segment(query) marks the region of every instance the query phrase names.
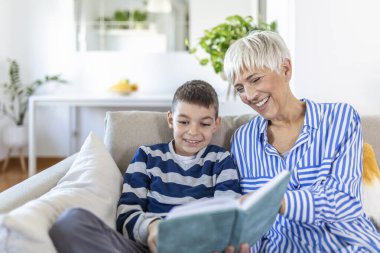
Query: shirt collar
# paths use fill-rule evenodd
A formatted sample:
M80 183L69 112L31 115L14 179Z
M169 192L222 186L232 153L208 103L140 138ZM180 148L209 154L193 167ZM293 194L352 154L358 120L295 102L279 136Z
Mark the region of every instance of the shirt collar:
M302 101L306 103L306 110L304 122L304 126L307 126L316 129L318 129L320 121L321 121L321 110L320 106L316 103L310 100L303 98L299 101Z
M299 100L306 103L306 109L304 122L304 126L310 127L316 129L318 129L319 123L321 119L321 110L317 103L314 102L305 98L303 98ZM265 133L267 128L268 122L269 121L260 116L262 120L259 124L259 131L262 137L263 136L267 136L263 133Z
M261 121L259 125L259 131L262 136L266 131L268 123L268 120L264 119L262 116L258 116L261 118Z

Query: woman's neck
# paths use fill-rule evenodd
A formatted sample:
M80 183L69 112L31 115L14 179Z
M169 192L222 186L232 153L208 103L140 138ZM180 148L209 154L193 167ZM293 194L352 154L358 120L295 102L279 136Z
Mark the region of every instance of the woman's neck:
M276 118L270 120L269 124L276 127L288 127L295 124L298 125L300 124L300 121L303 122L305 115L306 107L306 103L299 100L293 96L291 95L284 103L281 107L280 111L281 110Z

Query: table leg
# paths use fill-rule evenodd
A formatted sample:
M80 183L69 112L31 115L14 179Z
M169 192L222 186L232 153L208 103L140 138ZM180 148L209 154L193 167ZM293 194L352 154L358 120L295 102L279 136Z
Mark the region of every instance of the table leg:
M36 155L35 146L36 148L35 140L36 136L35 135L35 103L32 97L29 100L29 118L28 139L28 175L29 177L33 176L36 172Z
M8 165L11 154L12 149L10 148L9 147L7 154L7 155L3 163L2 170L2 172L4 172Z
M79 118L78 120L79 115L77 106L70 106L69 109L69 124L70 130L69 137L69 154L67 155L71 155L77 152L78 152L79 127L78 124Z

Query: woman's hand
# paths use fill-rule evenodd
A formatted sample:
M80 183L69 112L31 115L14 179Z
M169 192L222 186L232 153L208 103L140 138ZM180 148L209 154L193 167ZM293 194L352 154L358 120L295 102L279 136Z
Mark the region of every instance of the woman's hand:
M279 213L283 215L285 211L286 203L285 205L285 200L283 197L279 211Z
M245 243L240 245L238 253L249 253L249 244L247 243ZM234 253L235 250L233 246L228 246L224 251L224 253ZM219 253L217 252L212 252L215 253Z
M159 224L161 220L160 219L156 219L149 224L148 229L148 238L147 240L149 249L151 253L156 253L157 249L156 238L157 240L158 228L158 224Z

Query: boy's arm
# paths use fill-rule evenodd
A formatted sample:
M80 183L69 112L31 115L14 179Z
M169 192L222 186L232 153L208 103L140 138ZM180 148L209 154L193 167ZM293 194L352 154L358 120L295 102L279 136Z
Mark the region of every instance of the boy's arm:
M150 187L150 177L146 169L147 159L147 155L141 147L136 152L134 157L131 163L128 167L124 176L124 182L121 196L118 203L116 224L117 230L123 234L125 238L135 240L147 246L148 227L151 222L160 217L156 214L147 212L147 194Z
M239 182L239 176L237 168L229 152L225 151L219 159L215 163L217 167L216 170L217 174L216 175L216 180L215 191L214 196L229 195L236 197L239 197L241 194L241 190Z

